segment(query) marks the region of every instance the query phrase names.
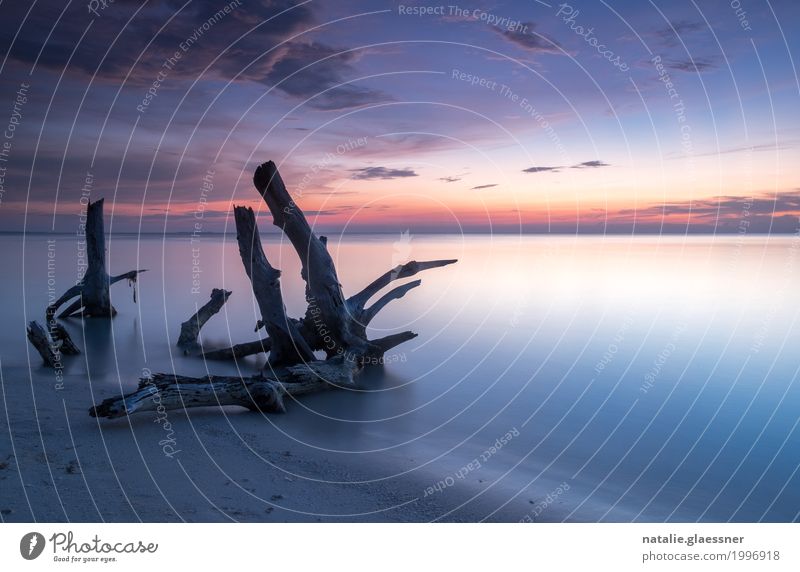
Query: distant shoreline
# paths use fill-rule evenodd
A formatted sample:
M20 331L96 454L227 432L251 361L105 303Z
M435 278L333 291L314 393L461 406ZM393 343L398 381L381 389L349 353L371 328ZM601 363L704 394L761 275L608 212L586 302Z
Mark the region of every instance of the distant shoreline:
M751 232L743 234L734 229L715 232L698 231L682 232L666 230L662 232L623 232L619 231L593 232L588 231L573 233L561 231L546 232L480 231L448 232L416 231L411 229L411 234L415 236L529 236L588 237L601 237L605 236L622 237L653 237L662 236L679 237L683 236L702 237L714 237L721 236L730 237L739 236L745 239L749 237L790 237L798 234L795 232L782 231L768 232ZM107 232L105 236L132 237L162 237L190 238L192 233L188 231L180 232ZM323 234L329 237L368 236L383 236L392 237L397 235L399 231L362 231L342 233L317 230L317 234ZM0 231L0 236L74 236L75 232L21 231ZM203 232L204 237L221 237L236 240L236 233L232 231L227 233L217 232ZM280 231L273 231L266 229L261 232L262 237L276 237L281 236Z

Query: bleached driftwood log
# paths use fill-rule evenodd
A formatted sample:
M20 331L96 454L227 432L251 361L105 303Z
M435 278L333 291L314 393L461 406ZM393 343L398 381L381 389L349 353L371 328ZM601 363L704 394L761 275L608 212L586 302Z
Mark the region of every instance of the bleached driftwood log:
M269 338L264 338L259 340L237 344L230 347L206 351L203 352L203 358L210 360L233 360L252 355L270 352L271 342Z
M91 408L89 412L92 417L114 418L144 411L153 411L161 407L167 410L206 406L238 405L257 412L285 412L284 397L295 397L332 388L356 387L353 378L358 368L357 364L342 357L336 357L328 360L290 366L248 377L210 376L195 378L160 373L141 378L137 391L122 397L112 397Z
M264 325L271 341L269 362L272 366L289 365L301 362L315 361L315 357L305 338L300 335L296 324L287 318L280 288L280 272L270 265L263 250L254 214L252 208L237 206L234 210L237 232L237 239L240 253L245 270L251 281L253 290L261 315L259 323Z
M61 355L76 355L80 354L80 350L73 342L64 327L53 320L50 324L49 332L36 321L31 321L27 328L27 336L29 341L34 347L42 358L45 365L49 367L56 368L61 367Z
M336 387L353 387L355 374L366 364L379 363L387 351L415 337L415 333L407 331L372 340L367 338L366 328L375 315L390 302L401 297L421 283L417 280L395 287L367 308L367 302L393 281L416 275L420 271L452 264L457 260L412 261L388 271L351 298L345 298L325 239L314 234L303 213L290 197L274 163L270 161L256 168L254 184L270 210L275 225L282 229L302 262L301 275L306 284L307 311L300 320L287 317L280 289L280 272L269 264L260 240L253 210L246 207L234 207L239 249L261 315L257 328L266 327L269 338L225 348L203 352L207 359L232 359L255 353L269 352L269 365L262 373L251 377L214 377L190 378L169 374L157 374L141 380L138 389L131 394L109 398L90 410L90 415L98 417L116 417L159 408L174 409L202 406L238 405L261 412L279 412L284 410L284 399ZM204 322L194 316L187 323L198 325L185 338L195 340ZM314 351L324 352L328 359L318 360Z
M215 288L212 291L209 301L204 305L192 316L186 321L181 324L181 330L177 345L186 355L198 353L202 352L202 348L198 340L200 331L207 321L221 309L231 294L230 291Z
M49 322L57 310L65 303L73 298L78 297L59 316L59 318L81 315L85 317L112 317L117 313L111 303L109 286L123 280L127 280L135 286L138 274L147 270L134 270L112 277L106 272L103 208L104 198L88 204L87 211L86 234L88 264L86 272L80 283L70 288L57 300L47 308L47 318ZM134 289L134 302L137 296Z
M56 368L60 362L60 356L55 345L52 341L43 327L37 321L31 321L27 328L27 336L29 341L34 347L42 358L45 365L52 368Z
M50 322L49 329L50 336L58 346L61 353L67 355L78 355L81 353L78 347L74 343L63 325L62 325L54 320Z

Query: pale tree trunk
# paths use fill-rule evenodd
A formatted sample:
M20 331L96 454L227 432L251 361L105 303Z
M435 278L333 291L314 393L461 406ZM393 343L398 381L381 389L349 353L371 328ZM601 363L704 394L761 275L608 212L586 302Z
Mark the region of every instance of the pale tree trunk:
M253 290L261 315L259 323L263 324L272 342L269 361L272 366L288 365L316 360L313 352L304 338L299 334L296 324L287 318L280 288L280 272L270 265L263 250L254 214L252 208L238 206L234 209L240 255L247 274L251 281Z
M86 237L88 263L86 273L79 284L70 288L55 302L47 308L48 322L62 305L73 298L77 298L60 314L59 318L75 316L92 317L112 317L117 313L111 302L109 286L124 279L135 284L139 273L146 270L134 270L112 277L107 274L106 269L103 212L104 198L97 201L90 203L87 208Z

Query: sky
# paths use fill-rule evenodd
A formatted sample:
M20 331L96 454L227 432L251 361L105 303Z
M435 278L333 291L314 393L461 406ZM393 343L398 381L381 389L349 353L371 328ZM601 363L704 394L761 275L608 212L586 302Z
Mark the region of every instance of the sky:
M252 171L261 161L274 160L295 200L320 232L634 232L794 233L800 226L800 83L798 79L800 3L790 0L620 1L436 3L432 2L240 0L226 1L13 1L0 2L0 129L0 231L75 232L86 201L106 197L107 232L225 232L231 230L233 204L265 208L252 186Z

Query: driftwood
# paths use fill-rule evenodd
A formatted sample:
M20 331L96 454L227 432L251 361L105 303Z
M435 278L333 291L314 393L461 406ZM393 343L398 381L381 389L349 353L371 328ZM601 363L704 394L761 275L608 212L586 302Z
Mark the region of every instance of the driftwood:
M303 213L290 197L274 163L270 161L257 167L253 183L270 210L274 224L283 230L302 262L301 275L306 285L305 292L308 305L304 318L294 319L286 315L280 288L280 271L271 266L263 250L253 210L247 207L234 207L239 251L261 315L256 328L265 327L268 338L220 349L203 351L202 356L207 359L232 359L263 352L269 352L268 368L253 377L211 376L191 378L168 374L157 374L140 380L139 388L130 394L113 397L90 409L90 415L97 417L118 417L141 411L180 409L201 406L239 405L260 412L284 412L284 399L336 387L354 387L354 376L365 365L381 362L385 353L398 345L416 337L417 333L407 331L372 340L367 338L366 328L375 315L393 300L398 299L421 283L417 280L395 287L367 308L369 300L394 281L416 275L420 271L452 264L457 260L409 262L388 271L352 297L345 298L325 239L314 234ZM198 335L205 322L217 312L227 298L224 291L215 290L211 301L182 325L179 345L193 353L199 350ZM318 360L313 352L324 352L328 359Z
M52 368L60 367L61 357L56 346L50 338L44 328L37 321L31 321L27 328L27 335L28 339L42 358L45 365Z
M269 338L265 338L256 341L237 344L230 347L206 351L203 352L203 357L208 360L233 360L252 355L269 352L271 347L271 342Z
M62 364L62 355L75 355L80 354L80 350L72 341L69 335L62 325L54 321L50 322L49 332L36 321L31 321L27 328L27 337L30 342L38 352L46 366L54 368L60 368Z
M358 293L347 300L347 308L354 323L359 327L365 328L376 314L390 301L401 297L409 290L420 285L420 280L413 281L392 290L367 309L363 307L369 299L394 280L413 276L424 270L456 263L456 259L420 262L413 261L400 265L387 272ZM234 360L252 355L269 352L271 348L271 341L268 337L258 340L237 344L229 347L203 351L202 356L208 360ZM300 320L298 327L308 340L313 338L314 318ZM387 344L394 347L398 334L379 340L372 340L373 345ZM404 332L404 341L414 337ZM322 350L322 346L317 342L313 349ZM325 244L325 236L319 237Z
M49 331L51 338L58 344L59 350L62 354L69 355L77 355L81 353L78 347L74 344L65 328L60 324L54 320L50 322Z
M269 361L272 366L288 365L316 360L313 351L304 338L298 333L297 325L286 316L285 309L280 288L280 272L270 265L264 253L252 208L247 207L235 207L234 211L237 231L237 239L240 253L245 270L251 281L254 294L262 317L259 323L264 325L272 342Z
M47 321L51 321L56 311L66 302L77 297L58 317L62 318L74 316L93 317L112 317L117 313L111 303L109 286L125 279L135 286L138 274L147 270L134 270L112 277L106 271L103 208L104 198L87 205L86 235L88 264L87 269L80 283L70 288L57 300L47 308ZM136 292L134 288L134 301L136 301Z
M209 301L203 306L191 317L186 321L181 324L181 329L179 338L177 345L186 355L200 353L202 349L198 339L200 331L204 324L221 309L231 294L230 291L214 288Z
M338 357L327 360L289 366L249 377L207 376L200 378L193 378L169 374L157 374L141 378L137 391L123 397L108 398L88 411L92 417L115 418L143 411L182 409L193 407L237 405L266 413L285 411L284 396L294 397L338 387L345 388L356 388L353 377L358 369L357 363Z

